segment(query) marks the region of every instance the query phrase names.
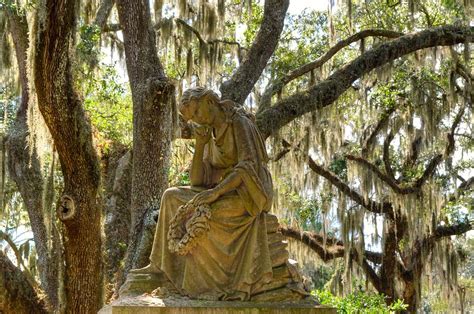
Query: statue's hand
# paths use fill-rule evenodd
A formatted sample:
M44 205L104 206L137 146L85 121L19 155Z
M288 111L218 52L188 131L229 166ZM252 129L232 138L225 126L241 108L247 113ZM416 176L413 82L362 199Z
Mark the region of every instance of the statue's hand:
M201 126L197 127L195 127L194 131L197 145L203 145L210 141L211 135L211 129L207 127Z
M205 204L209 204L217 200L219 196L219 195L215 190L211 189L198 193L190 202L195 206L197 206Z

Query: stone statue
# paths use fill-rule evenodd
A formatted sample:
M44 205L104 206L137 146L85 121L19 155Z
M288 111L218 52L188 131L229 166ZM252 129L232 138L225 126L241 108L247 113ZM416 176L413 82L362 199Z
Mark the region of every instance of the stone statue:
M195 150L190 171L191 186L168 188L162 196L160 212L149 265L141 269L132 270L131 274L163 273L180 294L196 299L215 300L250 300L263 292L298 282L294 270L288 271L287 251L282 263L277 264L269 249L269 216L267 212L271 209L273 188L271 176L266 166L268 159L263 140L250 114L232 101L221 101L213 91L200 87L185 90L178 109L185 120L195 124ZM285 267L287 275L283 281L275 282L275 267ZM304 292L292 295L299 299ZM281 243L282 237L275 243Z

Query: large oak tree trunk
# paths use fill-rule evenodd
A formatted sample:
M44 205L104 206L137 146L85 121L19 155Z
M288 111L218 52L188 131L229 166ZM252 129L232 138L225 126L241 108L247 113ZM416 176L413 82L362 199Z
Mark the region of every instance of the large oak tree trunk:
M30 97L31 90L27 70L28 26L25 15L17 11L7 10L9 21L10 30L14 43L22 91L20 104L13 127L9 131L6 146L8 154L8 168L10 176L16 184L21 195L28 213L38 257L38 266L42 288L44 289L52 306L56 308L58 304L58 267L59 259L58 234L54 232L49 232L45 222L43 197L44 183L38 154L34 136L28 126L27 119L31 107L35 106L35 97ZM48 239L52 239L53 246L48 247Z
M66 269L64 276L66 311L82 313L95 313L102 306L102 264L100 212L97 199L100 175L97 156L93 146L91 128L75 89L72 74L72 60L75 24L78 1L72 0L45 0L44 5L39 5L36 50L34 63L35 69L34 75L39 107L55 143L64 177L64 191L58 211L58 215L63 223L64 250Z
M124 41L127 69L132 93L133 103L134 131L133 152L131 216L131 234L125 266L125 275L131 267L139 267L147 265L152 243L155 225L152 216L153 211L159 209L161 195L168 186L168 173L171 145L171 134L173 125L171 113L175 106L175 89L173 84L167 79L157 54L155 36L151 23L149 3L147 0L117 0L117 6L120 22L124 36Z

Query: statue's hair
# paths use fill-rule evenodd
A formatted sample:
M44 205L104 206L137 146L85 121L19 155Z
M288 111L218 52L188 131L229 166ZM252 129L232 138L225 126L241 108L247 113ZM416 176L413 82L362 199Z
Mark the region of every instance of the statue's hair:
M220 99L218 95L213 91L204 87L195 87L193 88L187 89L183 94L181 98L180 104L180 108L182 106L193 99L199 99L206 96L210 97L212 100L216 101L216 103L220 101Z

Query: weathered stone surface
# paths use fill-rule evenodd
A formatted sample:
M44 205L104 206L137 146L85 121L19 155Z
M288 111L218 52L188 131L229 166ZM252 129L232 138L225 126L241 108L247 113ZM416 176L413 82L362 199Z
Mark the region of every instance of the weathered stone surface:
M269 283L262 286L254 290L254 293L257 294L266 291L268 291L284 287L288 284L292 282L291 274L290 273L286 264L276 268L273 268L273 280Z
M286 250L287 245L288 247L288 242L285 240L281 240L283 241L272 242L274 243L269 243L269 249L271 254L281 250Z
M276 232L274 233L269 233L267 236L269 245L278 244L284 241L285 239L285 238L280 232Z
M264 293L258 295L252 296L252 301L261 302L283 302L289 300L301 300L304 296L300 293L300 289L292 289L288 286L286 286L281 288L269 291L265 291Z
M256 314L260 313L283 314L335 314L336 310L332 308L318 305L311 299L295 302L258 302L212 301L190 300L184 297L169 297L163 299L149 295L143 295L138 297L121 299L116 301L100 310L98 314L202 314Z
M121 287L119 293L120 297L127 297L140 295L146 293L150 293L158 287L163 287L172 290L173 288L171 284L165 277L164 273L148 274L136 274L130 273L127 277L126 281Z
M274 233L278 231L279 225L278 219L275 215L267 213L266 216L266 221L267 233L272 234L270 233Z
M286 249L286 245L283 245L279 246L274 249L270 248L270 252L272 264L273 269L274 268L283 265L288 260L289 254L287 250Z

